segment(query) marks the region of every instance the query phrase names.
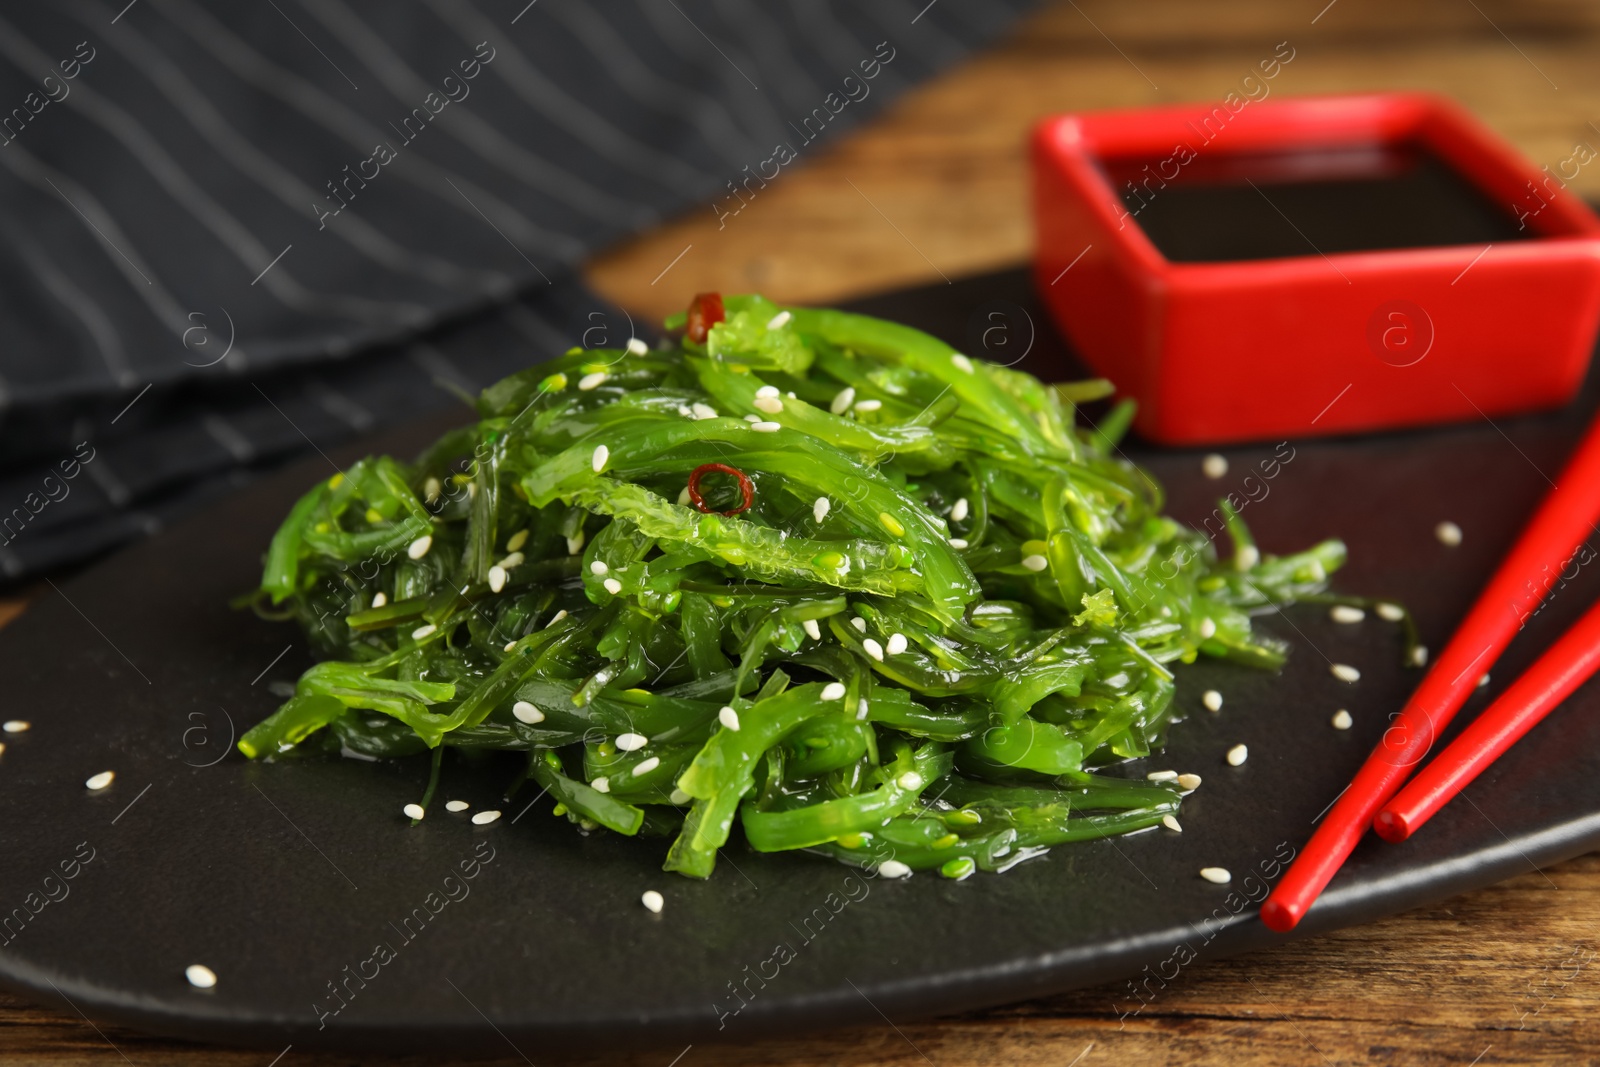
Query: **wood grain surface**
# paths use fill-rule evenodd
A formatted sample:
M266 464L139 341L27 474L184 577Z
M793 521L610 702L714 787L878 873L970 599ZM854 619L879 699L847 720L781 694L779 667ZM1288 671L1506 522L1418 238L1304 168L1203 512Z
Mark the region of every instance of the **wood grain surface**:
M1284 95L1390 88L1427 89L1455 96L1537 162L1556 168L1580 144L1600 146L1600 5L1572 0L1234 0L1218 5L1178 0L1081 0L1048 7L993 49L899 101L883 118L830 144L823 141L723 226L708 207L596 258L587 271L594 287L635 312L656 316L678 309L696 289L759 289L780 300L821 301L1017 263L1030 253L1024 137L1036 118L1061 111L1179 101L1218 101L1283 40L1296 50L1272 91ZM1402 916L1226 961L1193 964L1141 1006L1123 983L938 1021L887 1020L881 1025L755 1045L697 1045L597 1061L648 1067L975 1064L1066 1067L1169 1064L1575 1064L1600 1062L1600 857L1591 855ZM97 1064L329 1067L365 1062L358 1057L200 1047L92 1025L66 1004L42 1007L0 994L0 1062L64 1067ZM1581 169L1571 187L1591 199L1600 197L1600 162ZM553 1063L540 1049L508 1049L502 1064Z

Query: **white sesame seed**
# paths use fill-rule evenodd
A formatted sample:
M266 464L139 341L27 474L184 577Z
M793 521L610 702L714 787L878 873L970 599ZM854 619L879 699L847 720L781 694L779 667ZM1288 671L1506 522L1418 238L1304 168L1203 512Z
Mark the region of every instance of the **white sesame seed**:
M432 635L437 632L437 627L433 624L426 624L413 630L410 636L415 640L422 640Z
M968 517L970 505L966 497L962 497L957 499L950 509L949 516L952 521L960 522L965 520Z
M514 639L508 642L503 647L503 651L510 653L516 646L518 642Z
M585 375L578 381L578 387L580 390L587 391L594 389L607 380L608 374L604 371L596 371Z
M966 373L970 374L974 373L974 366L970 358L963 354L959 353L953 353L950 358L951 363L959 369Z
M631 773L634 776L641 776L655 770L660 764L660 758L652 756L642 761L634 767Z
M692 498L686 485L680 492L676 502L680 506L689 506Z
M546 628L553 626L563 620L568 616L568 612L566 609L562 609L546 624Z
M641 896L641 904L653 913L660 914L664 906L664 898L660 892L653 890L647 890Z
M902 789L913 790L921 788L923 784L923 779L921 775L914 771L907 771L898 777L897 783Z
M692 420L695 418L692 410L688 405L679 405L676 410L681 415Z
M814 503L813 510L814 519L818 524L825 520L831 509L831 502L826 496L819 496Z
M1338 730L1347 730L1351 728L1353 724L1353 719L1348 710L1340 709L1332 716L1331 723L1334 728Z
M1178 772L1170 770L1160 770L1147 773L1147 780L1156 782L1175 781L1178 777Z
M787 310L782 310L769 320L766 328L770 330L775 330L783 327L791 320L791 313Z
M592 788L601 793L609 793L610 789L610 785L608 777L603 776L596 778L589 783Z
M1488 686L1490 682L1490 675L1487 672L1478 679L1477 686L1480 688Z
M112 782L115 776L114 771L106 770L93 775L85 781L85 787L91 791L99 791L108 787Z
M1349 605L1340 605L1330 607L1329 616L1334 623L1348 624L1359 623L1364 619L1365 613L1361 608Z
M820 698L825 701L829 701L840 700L845 696L846 688L842 683L834 682L826 685L820 694Z
M875 661L882 662L884 658L884 651L882 645L874 639L869 637L864 639L862 643L864 651Z
M1186 773L1178 775L1176 782L1180 789L1186 792L1191 792L1198 788L1202 782L1201 776L1190 773Z
M408 546L407 554L410 559L419 560L427 554L433 543L432 535L423 535L415 540Z
M445 807L448 812L457 813L467 810L470 806L468 802L460 800L452 800L445 803Z
M744 416L744 421L751 424L762 421L759 416L752 414L748 414Z
M1223 704L1223 698L1219 691L1213 690L1207 690L1202 697L1202 703L1209 710L1215 712L1220 711Z
M609 459L609 450L606 445L601 444L596 446L592 454L591 465L594 472L599 473L604 469Z
M857 402L855 406L855 411L869 413L879 410L882 406L882 401L875 399L868 399Z
M868 699L864 697L858 700L858 708L856 718L859 721L863 721L868 718L870 707Z
M1219 479L1226 475L1229 465L1226 457L1216 453L1206 455L1202 462L1202 471L1207 478L1214 479Z
M648 738L638 733L629 732L619 735L616 739L615 744L618 749L625 752L634 751L648 744Z
M631 337L626 344L626 351L631 355L638 357L646 356L649 352L649 348L646 342L639 338L635 337Z
M424 484L424 497L427 503L434 503L439 499L442 494L442 487L440 482L437 478L429 477Z
M1198 625L1198 634L1202 640L1208 640L1215 635L1217 627L1214 619L1207 617L1203 617Z
M1256 546L1248 544L1238 546L1235 557L1235 565L1237 569L1246 570L1254 568L1260 561L1260 553Z
M603 583L604 588L612 595L617 595L621 593L623 588L622 583L618 580L614 578L606 578Z
M525 562L525 555L519 551L513 551L501 560L498 565L505 570L509 571Z
M781 423L766 421L759 421L751 424L751 429L760 432L776 432L782 428Z
M1181 833L1182 829L1181 825L1173 815L1168 814L1162 817L1162 825L1175 832Z
M404 816L413 820L420 820L424 818L425 814L425 809L420 805L416 803L407 803L402 809Z
M911 869L905 863L890 858L877 866L877 873L882 877L894 879L906 877L911 873Z
M389 602L385 592L379 591L373 597L371 603L371 608L375 609L383 607Z
M217 976L211 969L201 964L191 964L185 970L185 976L190 985L198 989L211 989L217 984Z
M809 637L813 640L821 640L821 632L818 620L814 619L807 619L802 621L802 627Z
M536 724L545 720L545 715L539 708L530 702L523 700L515 702L512 709L513 715L517 720L526 724Z
M487 825L496 821L500 818L502 813L497 810L486 810L474 814L471 818L471 822L475 825Z
M713 419L718 417L718 412L710 406L702 402L696 402L690 407L697 420Z
M1419 667L1426 665L1428 658L1428 650L1426 646L1418 645L1411 650L1410 657L1410 661L1411 665Z
M575 536L565 538L567 549L569 555L577 555L582 549L585 543L586 537L584 531L580 530Z
M850 624L861 633L865 633L867 629L867 622L862 618L858 616L850 619Z
M885 646L885 654L890 655L898 655L904 653L908 647L908 641L904 634L897 632L890 635Z
M490 568L488 574L488 584L492 592L499 593L503 590L507 579L507 573L503 567L496 565Z
M688 794L675 786L669 795L670 802L676 805L683 805L689 803L693 798Z
M606 575L609 571L608 565L602 560L597 559L592 561L589 567L591 574L598 576Z
M1435 528L1435 536L1442 544L1448 547L1455 547L1461 545L1463 538L1463 533L1460 527L1453 522L1446 521L1438 524Z
M842 415L854 402L856 394L854 387L847 386L836 395L830 405L830 411L836 415Z
M1231 874L1227 869L1219 867L1207 867L1200 870L1200 876L1210 882L1217 884L1225 884L1231 881Z
M784 408L784 403L782 399L777 397L757 397L752 404L759 410L768 414L775 414L781 412Z
M1248 749L1246 745L1242 744L1237 744L1228 750L1225 757L1227 762L1232 766L1238 767L1245 763L1248 758Z
M721 724L726 729L737 732L740 728L740 719L735 709L730 706L724 706L719 711L718 717Z
M1033 572L1041 572L1049 566L1048 561L1045 556L1038 554L1032 554L1025 557L1021 560L1021 565L1026 569Z
M769 385L765 385L756 390L755 397L759 399L764 398L776 398L780 396L780 392L775 386Z
M1404 611L1399 605L1387 602L1383 602L1376 605L1375 610L1380 617L1389 621L1400 621L1404 616Z
M1359 670L1352 666L1344 664L1332 664L1329 669L1335 678L1348 683L1353 683L1359 680L1360 674Z

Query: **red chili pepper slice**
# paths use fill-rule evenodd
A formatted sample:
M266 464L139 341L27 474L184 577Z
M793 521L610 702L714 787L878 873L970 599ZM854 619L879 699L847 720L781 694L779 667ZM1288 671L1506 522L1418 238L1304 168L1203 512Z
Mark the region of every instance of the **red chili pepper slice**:
M733 516L749 509L753 505L754 489L752 480L742 471L731 466L719 463L707 463L696 468L691 472L688 482L688 493L692 504L703 513L713 513L713 510L706 505L699 489L700 478L709 473L721 473L731 475L737 479L742 499L741 505L731 510L716 512L725 516Z
M722 298L720 292L703 292L697 294L689 305L686 322L686 337L697 344L704 344L709 330L713 325L725 321L726 317Z

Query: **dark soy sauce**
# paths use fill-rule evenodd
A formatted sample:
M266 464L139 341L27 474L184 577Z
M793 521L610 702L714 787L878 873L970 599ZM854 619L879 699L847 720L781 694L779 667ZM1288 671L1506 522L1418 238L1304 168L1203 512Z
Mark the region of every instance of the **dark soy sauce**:
M1241 261L1333 253L1512 241L1530 237L1533 231L1521 228L1508 206L1499 205L1430 152L1418 146L1368 144L1264 154L1229 154L1203 149L1158 160L1105 160L1102 166L1130 215L1167 259L1176 262Z

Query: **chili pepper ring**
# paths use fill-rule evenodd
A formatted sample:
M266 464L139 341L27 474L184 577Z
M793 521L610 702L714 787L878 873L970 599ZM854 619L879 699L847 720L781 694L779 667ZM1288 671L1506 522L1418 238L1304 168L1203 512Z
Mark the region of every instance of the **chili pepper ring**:
M694 469L688 479L688 493L692 504L703 513L712 513L714 509L707 506L699 489L700 478L709 473L723 473L733 476L737 479L742 499L741 505L731 510L716 512L725 516L737 515L747 510L753 505L754 487L752 480L743 471L723 463L706 463Z

